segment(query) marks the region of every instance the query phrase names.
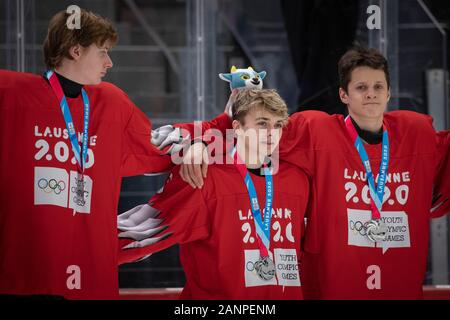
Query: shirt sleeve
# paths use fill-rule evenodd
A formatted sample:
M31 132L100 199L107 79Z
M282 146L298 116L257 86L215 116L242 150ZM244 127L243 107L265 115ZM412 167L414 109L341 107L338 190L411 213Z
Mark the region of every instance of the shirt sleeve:
M301 113L294 113L289 119L288 123L283 130L281 141L280 140L279 155L280 159L300 168L305 171L307 175L312 176L314 172L314 162L313 135L311 131L311 125L309 119L304 117Z
M201 139L205 135L218 135L222 137L226 135L226 130L232 128L231 124L232 122L229 116L225 113L222 113L210 121L201 121L190 123L183 123L175 124L174 127L180 127L184 132L183 136L189 134L192 140L197 139Z
M152 127L151 122L147 116L126 97L125 103L127 104L127 115L124 119L122 146L122 161L121 172L122 176L132 176L152 172L162 172L169 171L173 166L170 156L163 153L151 143L151 131Z
M440 217L446 214L450 213L450 131L442 131L436 133L437 153L437 160L436 171L434 179L433 198L431 213L432 217L435 218Z
M176 244L182 244L205 238L209 235L210 225L210 217L202 189L193 189L180 178L179 167L175 167L167 180L163 189L150 199L149 203L132 209L118 216L119 248L119 264L136 261Z

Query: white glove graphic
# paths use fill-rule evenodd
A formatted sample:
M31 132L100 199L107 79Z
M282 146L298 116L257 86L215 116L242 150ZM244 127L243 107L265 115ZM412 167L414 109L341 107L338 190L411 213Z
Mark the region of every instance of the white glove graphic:
M162 240L172 233L167 233L157 237L152 237L168 227L168 225L162 225L163 220L157 218L160 212L147 204L140 205L126 212L119 215L117 219L118 228L121 232L118 234L119 238L128 238L136 240L122 248L123 249L142 247L147 246Z
M181 133L181 128L175 128L171 125L165 125L152 131L152 136L151 143L156 146L160 150L161 150L170 145L170 146L166 152L166 154L173 154L179 152L184 146L189 144L190 140L190 135L187 135L184 139Z

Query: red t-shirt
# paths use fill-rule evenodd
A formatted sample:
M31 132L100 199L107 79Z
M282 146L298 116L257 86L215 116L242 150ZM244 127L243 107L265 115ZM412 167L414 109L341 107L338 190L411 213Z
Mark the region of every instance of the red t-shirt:
M274 194L272 214L270 251L276 266L276 276L271 280L261 280L254 271L253 263L259 258L259 252L249 198L245 184L237 169L232 165L210 165L203 189L193 189L181 180L176 167L164 187L164 191L154 196L149 204L160 212L154 219L161 219L160 227L165 229L152 236L164 239L148 246L123 250L119 255L119 263L130 262L154 252L168 247L176 243L180 243L180 257L186 276L186 282L181 298L188 299L302 299L302 293L298 263L304 216L308 199L308 181L305 174L295 167L286 163L281 163L278 173L273 176ZM265 206L265 178L251 173L261 207ZM121 248L134 240L121 239Z
M430 117L407 111L388 112L384 116L384 122L389 134L390 158L382 216L389 229L388 240L375 245L365 237L362 224L371 218L368 189L365 170L359 155L345 127L343 116L311 111L293 115L280 143L280 158L302 168L312 177L311 193L311 204L306 229L304 248L305 252L301 264L305 298L336 299L414 299L422 297L422 284L425 276L429 237L430 210L434 176L441 177L438 183L441 194L449 195L448 184L450 173L448 168L449 132L444 132L437 135L432 126ZM374 175L378 175L381 157L381 145L365 145ZM441 214L448 208L448 203L441 205Z
M117 210L122 176L128 176L170 170L172 164L169 156L164 156L151 145L151 122L129 99L125 93L110 83L84 87L91 102L88 154L85 172L86 189L85 204L73 215L75 205L73 192L77 168L62 113L56 97L47 81L41 76L2 70L0 74L0 173L1 179L0 202L0 294L43 294L62 295L68 298L118 298L117 250ZM83 106L81 96L68 101L77 134L83 131Z

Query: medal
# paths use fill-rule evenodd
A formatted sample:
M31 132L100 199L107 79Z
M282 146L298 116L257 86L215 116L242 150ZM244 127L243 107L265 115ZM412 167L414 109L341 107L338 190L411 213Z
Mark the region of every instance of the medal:
M371 220L365 223L364 227L366 231L366 237L373 242L378 242L383 241L386 239L388 230L387 226L379 219L375 220Z
M370 193L370 202L372 214L372 219L364 224L364 228L368 239L373 242L385 241L387 236L388 228L381 220L381 215L386 179L389 161L389 144L388 133L385 127L383 125L382 152L382 160L380 164L378 183L376 187L368 156L361 139L358 135L349 115L345 119L345 124L348 132L352 139L361 159L367 175L367 180Z
M84 180L83 175L79 174L75 178L75 182L76 186L72 187L72 191L75 195L73 201L79 206L83 207L86 203L85 198L85 193L87 193L87 191L85 191L85 184Z
M259 277L264 280L270 280L274 277L275 273L275 265L272 259L271 259L267 256L265 257L260 257L260 258L256 263L255 261L254 267Z

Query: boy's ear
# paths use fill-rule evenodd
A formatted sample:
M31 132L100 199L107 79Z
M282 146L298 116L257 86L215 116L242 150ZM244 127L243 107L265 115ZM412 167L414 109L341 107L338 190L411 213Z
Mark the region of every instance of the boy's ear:
M229 82L231 82L232 76L232 74L230 73L219 73L219 77L223 80Z
M263 80L266 76L267 72L266 74L266 71L262 71L257 74L260 76L261 80Z
M239 121L237 120L233 120L232 122L232 126L233 130L239 130L241 129L241 125Z
M78 60L81 55L81 49L82 49L80 45L78 44L69 49L69 54L74 60Z
M347 105L348 103L348 95L346 91L341 87L339 89L339 95L340 99L343 103Z

